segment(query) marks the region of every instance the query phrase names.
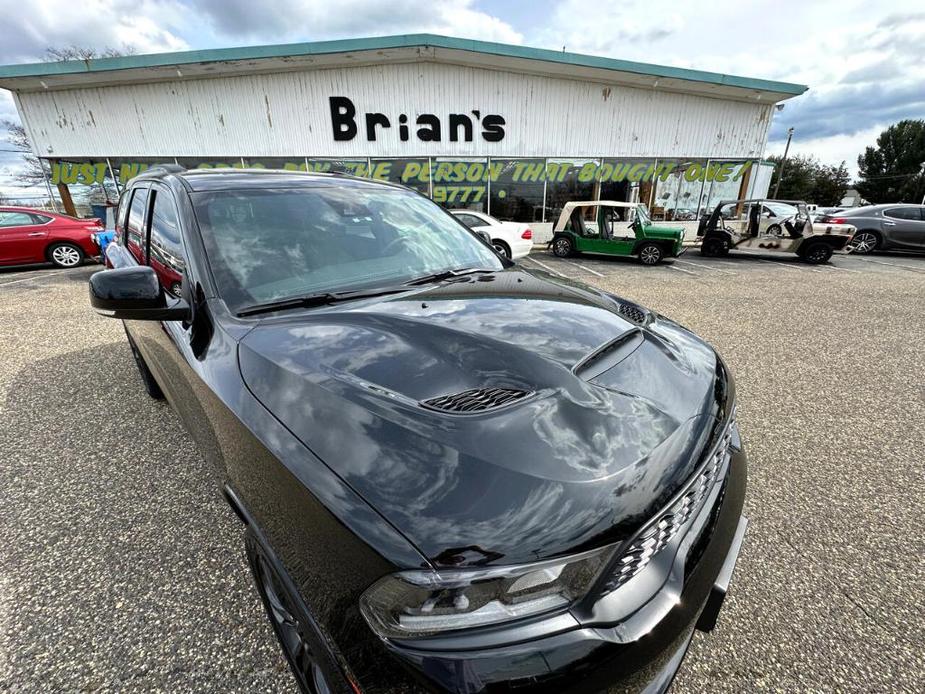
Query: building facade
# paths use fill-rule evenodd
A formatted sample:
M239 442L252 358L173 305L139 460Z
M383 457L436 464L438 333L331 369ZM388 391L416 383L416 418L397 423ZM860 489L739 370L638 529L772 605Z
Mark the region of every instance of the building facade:
M565 201L579 199L641 200L657 219L690 220L717 199L766 195L772 169L761 161L775 105L806 90L805 86L558 52L425 35L315 43L199 51L74 62L0 67L0 87L12 90L20 116L38 154L50 163L51 182L61 188L111 181L117 187L153 164L168 162L193 167L257 167L346 173L403 183L447 206L479 209L502 219L531 222L540 235L549 229Z

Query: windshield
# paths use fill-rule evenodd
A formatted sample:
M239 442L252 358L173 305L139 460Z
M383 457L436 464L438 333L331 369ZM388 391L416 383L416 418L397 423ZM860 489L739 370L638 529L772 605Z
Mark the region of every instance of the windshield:
M207 256L220 294L231 309L317 293L336 292L398 284L429 274L464 268L503 269L502 261L458 222L432 202L415 193L393 188L337 184L285 189L236 190L193 194L194 206Z
M643 205L639 204L635 209L638 221L644 226L647 226L651 224L651 220L649 216L647 208Z

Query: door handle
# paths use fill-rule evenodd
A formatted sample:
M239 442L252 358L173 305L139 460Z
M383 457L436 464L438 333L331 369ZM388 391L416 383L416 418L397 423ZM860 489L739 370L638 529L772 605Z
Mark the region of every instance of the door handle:
M884 221L883 224L885 226L896 226L896 223L892 222Z
M30 237L44 236L44 232L32 232L27 234Z

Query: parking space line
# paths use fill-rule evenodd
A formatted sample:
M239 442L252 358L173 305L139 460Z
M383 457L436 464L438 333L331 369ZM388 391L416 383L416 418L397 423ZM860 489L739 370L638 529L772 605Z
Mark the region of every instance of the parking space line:
M606 275L590 268L585 265L575 262L567 261L563 260L562 262L568 264L586 271L597 276L601 277L605 277Z
M665 264L665 267L678 271L697 277L697 273L677 267L672 264Z
M925 273L925 268L919 268L902 265L898 264L875 260L868 258L860 262L866 262L875 263L888 266L895 267L919 273Z
M23 282L31 281L61 274L66 272L69 270L60 270L55 272L47 272L39 275L35 275L7 282L0 282L0 287L6 286Z
M762 258L752 258L761 262L775 264L784 267L784 268L799 272L803 271L816 272L821 272L820 270L813 268L792 266L788 264L777 261L770 260Z
M837 266L833 264L825 264L818 266L823 269L828 269L836 271L841 271L855 273L859 274L863 274L862 271Z
M560 277L566 278L566 275L562 274L551 267L540 261L533 258L529 258L531 261L552 274L556 275Z
M678 258L674 261L678 263L683 263L707 270L729 275L734 275L737 273L730 271L712 267L711 266L684 260Z

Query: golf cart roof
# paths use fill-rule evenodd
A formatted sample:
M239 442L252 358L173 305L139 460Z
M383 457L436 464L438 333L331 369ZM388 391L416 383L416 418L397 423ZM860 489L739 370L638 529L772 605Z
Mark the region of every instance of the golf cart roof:
M721 206L732 204L759 203L767 203L767 202L788 204L792 206L804 205L808 204L804 201L767 198L757 198L755 199L749 199L727 200L722 201L718 204Z
M565 204L556 223L554 230L562 230L569 219L574 209L579 208L596 206L620 208L637 208L642 204L638 202L628 202L605 200L598 200L594 201L570 201Z
M636 202L628 202L604 200L596 200L594 201L571 201L566 203L564 209L572 209L576 207L599 206L630 208L634 208L642 203Z

